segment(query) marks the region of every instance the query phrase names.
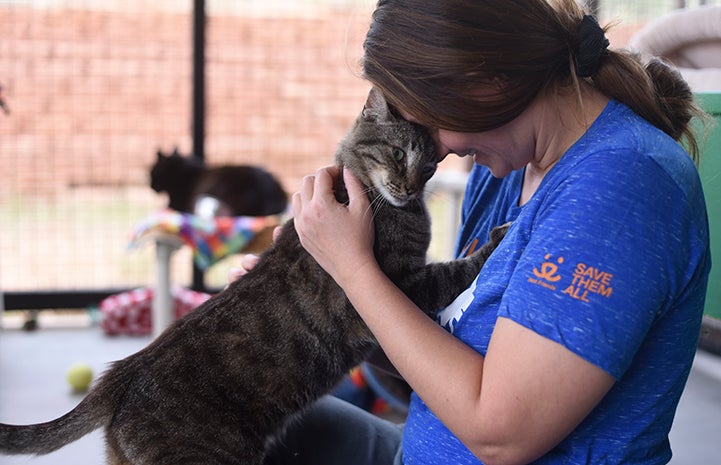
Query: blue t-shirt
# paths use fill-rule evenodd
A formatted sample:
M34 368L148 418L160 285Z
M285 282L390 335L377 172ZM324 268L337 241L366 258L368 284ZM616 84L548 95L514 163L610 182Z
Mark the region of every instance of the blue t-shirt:
M710 261L705 203L697 171L689 155L674 141L618 102L612 100L584 136L574 144L547 174L536 192L522 208L518 204L524 172L518 171L502 179L493 178L487 168L476 166L471 174L466 193L457 254L468 254L486 241L491 227L513 221L506 237L487 262L473 285L438 315L439 323L481 354L485 354L496 319L502 315L558 343L612 375L617 380L610 392L574 432L534 464L665 464L671 459L668 436L674 413L691 366L699 334ZM480 463L414 394L402 441L404 464L476 464Z

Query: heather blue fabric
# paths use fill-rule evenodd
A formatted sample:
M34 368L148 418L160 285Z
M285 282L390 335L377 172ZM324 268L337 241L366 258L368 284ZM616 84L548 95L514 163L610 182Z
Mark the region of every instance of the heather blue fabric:
M487 239L491 227L513 220L513 225L498 250L491 256L473 286L438 315L439 323L481 354L485 353L497 317L506 317L560 344L612 375L618 381L600 404L570 436L534 464L666 464L671 458L668 433L696 351L710 262L705 204L697 171L690 158L678 144L618 102L612 101L584 136L553 167L529 202L518 207L523 171L516 172L503 179L494 179L485 167L474 167L466 194L457 254L470 253ZM480 464L414 394L403 438L404 464Z

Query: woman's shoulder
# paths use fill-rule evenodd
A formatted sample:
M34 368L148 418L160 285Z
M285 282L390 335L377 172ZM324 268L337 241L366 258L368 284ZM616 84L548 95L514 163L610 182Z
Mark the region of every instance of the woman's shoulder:
M564 179L570 178L580 182L601 183L605 181L611 185L620 185L625 181L633 185L648 186L649 182L658 189L664 185L671 189L680 189L690 196L697 196L701 194L698 172L693 160L682 145L642 118L625 105L612 100L606 109L586 133L567 153L559 164L558 175Z

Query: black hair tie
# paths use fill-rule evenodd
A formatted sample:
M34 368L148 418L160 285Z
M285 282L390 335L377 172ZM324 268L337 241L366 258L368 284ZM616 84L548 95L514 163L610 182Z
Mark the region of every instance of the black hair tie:
M595 17L590 15L584 15L578 30L578 47L575 54L575 62L576 74L580 77L591 77L597 72L601 64L602 59L607 53L610 43Z

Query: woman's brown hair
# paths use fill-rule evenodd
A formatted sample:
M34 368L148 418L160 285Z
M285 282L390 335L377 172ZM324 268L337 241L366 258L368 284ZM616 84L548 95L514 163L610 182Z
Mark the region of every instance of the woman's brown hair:
M580 77L576 70L579 42L579 27L586 13L575 0L443 0L379 0L364 46L363 76L383 92L390 104L406 111L427 126L463 132L481 132L501 126L518 116L540 92L561 85L573 85L578 91L580 80L586 80L607 96L627 105L641 116L676 140L685 139L695 160L697 153L697 143L690 124L693 116L703 114L694 103L693 94L678 72L656 58L644 65L639 57L624 50L602 50L597 70L589 77ZM479 94L479 89L490 90Z

